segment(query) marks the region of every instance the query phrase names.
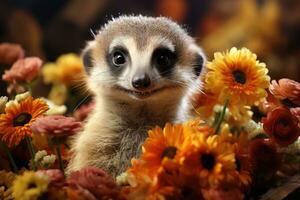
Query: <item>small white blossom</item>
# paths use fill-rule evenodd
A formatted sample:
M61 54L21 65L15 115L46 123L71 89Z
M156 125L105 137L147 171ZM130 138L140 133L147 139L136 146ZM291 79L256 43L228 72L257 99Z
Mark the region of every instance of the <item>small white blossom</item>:
M15 101L19 102L25 99L26 99L26 98L31 96L30 92L27 91L27 92L22 93L15 96Z
M4 96L1 96L0 99L0 113L3 113L5 110L6 104L8 101L8 97Z
M37 152L36 152L34 160L36 161L34 162L40 162L47 154L46 150L41 150Z
M49 115L62 115L67 111L67 107L64 105L58 105L56 104L52 101L48 99L44 98L42 98L47 104L49 108L48 111L44 114Z
M44 156L42 162L41 160L41 165L45 168L46 168L52 165L52 163L53 165L56 159L56 156L52 154L50 155Z

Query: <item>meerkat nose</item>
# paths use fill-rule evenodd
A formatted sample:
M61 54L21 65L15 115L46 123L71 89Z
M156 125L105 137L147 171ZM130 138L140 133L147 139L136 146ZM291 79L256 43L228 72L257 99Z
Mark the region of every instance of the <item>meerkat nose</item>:
M145 89L149 88L151 84L151 80L149 76L148 75L143 73L144 74L136 74L132 79L132 86L137 89L142 90L140 89Z

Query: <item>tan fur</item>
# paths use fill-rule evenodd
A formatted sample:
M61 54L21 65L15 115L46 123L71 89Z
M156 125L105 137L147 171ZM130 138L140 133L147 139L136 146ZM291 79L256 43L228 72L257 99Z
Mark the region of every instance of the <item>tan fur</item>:
M165 18L157 18L137 16L138 17L130 17L124 16L110 22L101 29L94 40L88 44L87 49L92 49L92 54L93 66L87 79L87 84L91 90L95 95L96 107L85 124L84 131L76 137L73 147L74 156L71 161L68 167L68 172L80 169L86 166L96 166L104 169L114 176L118 175L126 169L130 164L131 158L138 157L141 149L141 145L147 136L147 131L156 125L163 126L167 122L173 122L178 119L178 113L184 113L181 108L187 108L183 104L183 98L192 84L199 84L192 70L193 61L196 53L202 54L201 50L187 34L175 23ZM140 70L142 67L149 71L153 71L151 75L154 83L154 87L167 86L171 86L157 94L142 100L131 98L119 91L113 89L112 85L121 85L130 89L130 77L134 70ZM156 78L157 75L148 65L152 51L160 43L164 44L170 48L175 48L179 56L175 74L173 80L165 80ZM132 65L129 72L124 72L124 77L113 77L109 74L105 58L106 53L114 43L125 43L132 55Z

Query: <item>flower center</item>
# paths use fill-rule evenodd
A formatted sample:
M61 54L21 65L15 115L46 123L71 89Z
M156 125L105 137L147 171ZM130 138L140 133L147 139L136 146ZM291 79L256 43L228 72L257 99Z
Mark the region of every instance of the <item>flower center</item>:
M177 148L173 146L170 146L166 148L165 149L163 152L161 157L163 158L166 157L172 159L175 157L177 150Z
M36 183L32 182L30 184L29 182L27 189L32 189L37 187Z
M215 159L214 155L210 154L202 154L200 160L201 158L201 163L203 167L209 170L213 169L213 168L215 164Z
M32 117L29 113L24 112L22 113L21 113L13 119L13 125L14 127L19 126L23 126L29 122L30 122L30 121Z
M239 159L237 157L235 162L236 166L236 169L239 173L241 170L241 163Z
M232 73L236 82L241 84L245 84L246 82L246 77L245 73L239 70L234 70L236 71L232 71L234 72Z

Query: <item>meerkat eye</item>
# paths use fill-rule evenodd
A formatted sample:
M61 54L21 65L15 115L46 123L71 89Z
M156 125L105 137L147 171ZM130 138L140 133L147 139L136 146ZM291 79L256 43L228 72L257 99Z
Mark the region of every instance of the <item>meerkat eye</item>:
M159 48L155 50L153 54L152 59L154 65L158 70L161 73L165 73L169 71L174 65L176 61L176 57L175 53L170 50L166 48Z
M113 54L112 61L115 66L119 67L125 64L126 62L126 58L125 54L121 51L115 51Z

